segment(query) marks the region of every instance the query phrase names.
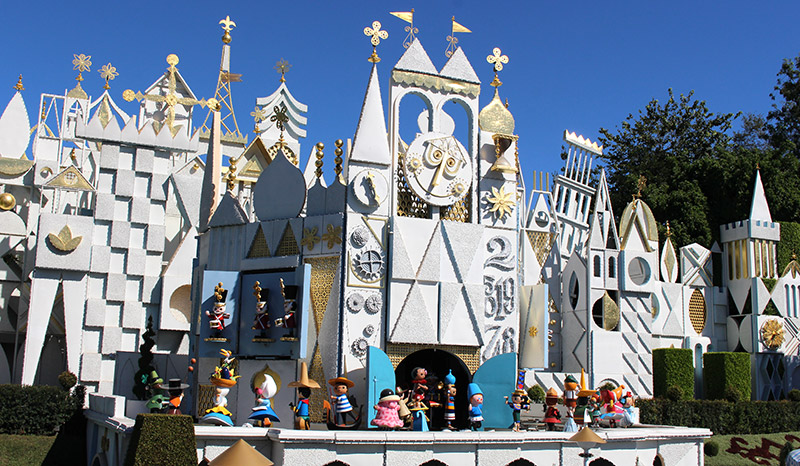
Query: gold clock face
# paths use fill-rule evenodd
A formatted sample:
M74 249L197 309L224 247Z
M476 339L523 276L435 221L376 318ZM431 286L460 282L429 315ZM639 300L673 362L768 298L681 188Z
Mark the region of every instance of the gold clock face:
M774 350L779 349L784 340L784 332L783 325L776 319L770 319L762 325L760 331L762 340L767 347Z
M463 197L470 189L472 177L471 164L467 152L458 140L450 135L430 132L419 135L409 147L404 158L404 166L406 178L409 186L415 194L426 202L438 206L447 206L452 204Z

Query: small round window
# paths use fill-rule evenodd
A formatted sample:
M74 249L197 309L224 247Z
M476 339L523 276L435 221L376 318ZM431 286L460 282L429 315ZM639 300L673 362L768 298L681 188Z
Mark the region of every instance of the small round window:
M631 260L628 266L628 274L632 282L637 285L643 285L650 280L651 271L647 261L640 257L636 257Z
M578 303L580 289L579 288L579 281L576 273L574 271L570 278L569 287L569 301L571 306L574 311Z

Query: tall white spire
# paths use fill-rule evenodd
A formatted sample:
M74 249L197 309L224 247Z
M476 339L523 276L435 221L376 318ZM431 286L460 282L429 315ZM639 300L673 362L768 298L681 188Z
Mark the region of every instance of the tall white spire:
M357 129L354 137L353 148L348 160L352 161L385 165L390 165L392 160L388 142L385 116L377 73L377 65L373 65Z
M757 169L756 177L750 213L750 220L758 220L772 223L771 216L760 175L760 170Z

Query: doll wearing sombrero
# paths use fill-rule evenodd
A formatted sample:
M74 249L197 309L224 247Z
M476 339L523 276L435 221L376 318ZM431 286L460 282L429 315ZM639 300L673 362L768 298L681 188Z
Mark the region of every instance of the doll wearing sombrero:
M354 386L354 383L345 377L341 377L341 376L328 381L333 388L334 395L329 396L334 403L335 423L341 425L345 425L346 416L349 415L355 422L357 418L353 413L353 408L347 394L348 390Z
M319 383L308 377L308 368L306 362L301 362L301 375L300 380L289 383L287 387L296 387L298 395L298 405L291 403L289 405L295 415L295 428L302 430L310 430L310 410L309 399L312 388L321 388Z

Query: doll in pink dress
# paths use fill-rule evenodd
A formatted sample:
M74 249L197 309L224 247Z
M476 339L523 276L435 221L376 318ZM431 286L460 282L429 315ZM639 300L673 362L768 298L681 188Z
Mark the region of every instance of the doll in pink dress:
M390 389L384 389L381 394L378 404L373 407L377 411L376 416L371 422L372 425L378 426L380 430L390 430L403 427L404 423L399 417L398 412L400 408L399 404L400 398Z

